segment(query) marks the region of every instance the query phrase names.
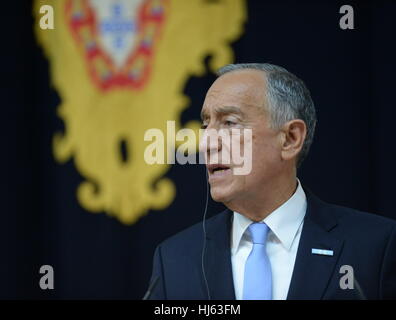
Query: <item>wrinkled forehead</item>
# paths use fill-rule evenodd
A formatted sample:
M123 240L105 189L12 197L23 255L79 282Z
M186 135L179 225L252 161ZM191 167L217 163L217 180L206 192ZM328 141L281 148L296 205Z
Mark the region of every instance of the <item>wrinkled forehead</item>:
M241 112L249 112L250 109L264 106L266 101L265 96L265 83L262 78L260 79L246 79L246 77L226 77L229 75L224 75L215 81L215 82L208 91L203 105L201 113L205 115L211 112L215 112L227 108L228 111L236 113Z
M208 91L205 100L205 104L208 104L226 101L228 102L239 102L240 104L255 105L262 105L265 97L266 85L266 79L265 75L262 71L254 70L243 70L239 71L234 71L223 75L216 79Z
M209 105L218 103L222 103L227 101L232 102L238 102L241 104L250 104L250 102L255 102L254 96L258 94L254 92L248 88L237 88L237 91L233 88L224 88L219 89L215 88L210 88L207 93L205 99L204 105ZM261 99L256 99L259 101Z

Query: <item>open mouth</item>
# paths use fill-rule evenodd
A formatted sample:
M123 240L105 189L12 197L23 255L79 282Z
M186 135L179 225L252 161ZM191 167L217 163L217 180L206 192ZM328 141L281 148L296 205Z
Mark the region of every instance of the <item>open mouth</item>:
M230 170L231 168L227 166L220 164L212 164L207 166L209 173L210 174L214 174L212 175L224 173Z

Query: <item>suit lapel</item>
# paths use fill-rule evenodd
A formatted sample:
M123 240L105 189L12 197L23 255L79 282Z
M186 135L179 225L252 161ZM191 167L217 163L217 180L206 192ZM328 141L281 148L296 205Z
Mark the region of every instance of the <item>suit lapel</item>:
M321 201L306 189L307 199L307 211L301 236L287 299L291 300L295 299L322 299L332 275L336 272L335 267L343 247L343 241L335 238L331 235L330 231L337 226L337 221L332 215L333 210L325 203ZM235 294L233 282L230 243L231 224L232 213L230 210L226 210L217 216L207 221L207 238L204 262L211 299L222 300L235 300ZM313 254L311 249L322 249L334 251L332 256Z
M332 236L329 231L337 226L337 222L331 214L328 205L322 202L310 193L306 191L307 197L307 211L301 236L290 286L287 299L322 299L331 277L335 271L334 269L342 250L343 245L343 241L337 239ZM312 254L312 249L321 249L330 250L334 253L332 256L316 254Z
M230 243L231 219L231 211L225 210L209 223L207 225L207 244L204 262L209 290L211 295L211 299L220 300L235 300L235 295L233 282L231 258Z

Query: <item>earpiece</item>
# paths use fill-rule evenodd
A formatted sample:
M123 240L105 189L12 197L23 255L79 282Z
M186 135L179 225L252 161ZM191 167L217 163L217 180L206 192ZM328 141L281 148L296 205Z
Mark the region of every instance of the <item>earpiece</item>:
M210 292L205 270L204 261L205 254L206 248L206 217L208 205L209 197L209 191L208 174L205 166L206 187L206 202L204 211L203 216L202 224L203 234L203 242L201 262L202 268L202 272L207 292L208 300L211 300Z

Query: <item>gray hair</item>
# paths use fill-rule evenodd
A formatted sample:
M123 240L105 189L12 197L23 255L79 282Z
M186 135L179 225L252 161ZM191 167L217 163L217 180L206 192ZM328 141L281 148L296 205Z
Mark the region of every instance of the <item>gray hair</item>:
M307 134L301 151L298 157L297 164L298 168L307 155L313 140L316 123L317 122L315 108L309 91L302 80L282 67L276 65L265 63L245 63L243 64L229 64L219 69L217 73L219 77L229 72L239 70L248 69L252 69L264 71L267 81L267 95L269 112L271 117L271 127L275 128L279 128L287 122L296 119L300 119L305 122L307 129Z

